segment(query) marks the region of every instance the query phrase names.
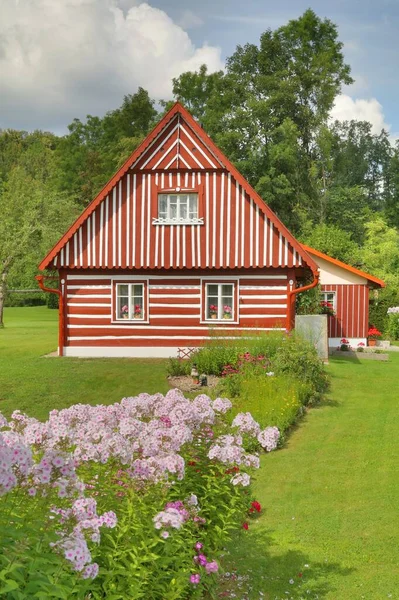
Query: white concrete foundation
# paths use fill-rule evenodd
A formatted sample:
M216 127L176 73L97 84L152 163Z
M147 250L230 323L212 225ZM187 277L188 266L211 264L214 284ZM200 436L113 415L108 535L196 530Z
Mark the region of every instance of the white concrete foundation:
M98 346L92 347L77 347L65 347L63 355L67 357L98 358L108 357L109 358L162 358L177 357L178 351L178 347L122 347L102 347Z
M367 345L367 338L347 338L352 349L357 350L358 344L363 343L366 347ZM330 348L337 349L341 344L341 339L343 338L329 338L328 340L328 344Z

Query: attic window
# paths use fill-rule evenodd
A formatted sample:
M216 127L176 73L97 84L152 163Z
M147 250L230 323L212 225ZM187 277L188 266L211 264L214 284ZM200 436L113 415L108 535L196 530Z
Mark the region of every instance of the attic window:
M153 219L153 224L158 224L175 225L186 224L199 225L203 224L203 218L199 218L198 201L198 193L188 193L181 192L177 193L162 193L158 194L158 217Z

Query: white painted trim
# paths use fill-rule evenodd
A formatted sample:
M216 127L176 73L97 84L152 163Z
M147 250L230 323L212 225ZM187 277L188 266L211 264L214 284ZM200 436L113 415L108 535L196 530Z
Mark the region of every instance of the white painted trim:
M71 289L110 289L112 285L100 285L102 284L95 285L91 285L87 284L89 285L68 285L68 288ZM68 284L73 279L68 279Z
M269 294L259 295L241 294L239 299L259 299L264 300L279 299L277 300L283 299L287 300L287 295L277 295Z
M286 308L287 304L288 303L283 303L285 304L242 304L241 306L242 310L248 309L251 308L265 309L274 308Z
M183 325L179 326L179 331L191 331L195 330L202 331L208 331L210 330L214 331L216 330L209 325L191 326L185 326ZM249 329L247 325L240 327L235 327L233 331L268 331L274 328L267 328L257 327ZM145 325L143 326L135 326L135 329L152 330L159 330L160 326L158 325ZM85 329L90 328L90 325L71 324L67 327L70 329ZM96 325L96 329L115 329L115 324L110 325ZM176 331L176 326L169 326L161 325L162 330L171 330ZM221 326L217 327L217 331L231 331L231 328ZM123 323L128 325L132 322L127 320ZM227 322L222 319L223 324Z
M130 219L130 205L131 201L130 194L130 172L127 174L126 205L126 211L127 209L126 218L126 266L129 267L130 265L130 233L132 225Z
M104 224L104 202L101 202L100 209L100 227L99 248L99 266L102 267L103 265L103 246Z
M75 298L84 299L101 298L105 298L109 299L111 298L111 294L69 294L68 293L67 298L77 299ZM68 290L71 286L68 285ZM81 289L81 286L79 286L78 285L79 289ZM73 286L76 287L78 287L77 286Z
M136 187L137 177L135 172L133 175L133 208L132 231L132 266L134 267L136 263L136 236L137 224L136 220L137 214L136 210L137 198Z
M87 281L91 279L99 279L97 280L106 279L143 279L142 275L132 275L128 274L124 275L116 275L112 274L108 275L76 275L72 272L69 277L69 281ZM183 281L187 279L239 279L239 277L235 275L230 276L228 275L211 275L204 277L199 277L194 274L192 275L181 275L178 274L174 275L152 275L148 278L152 279L180 279ZM240 275L240 278L244 280L251 279L261 279L266 281L272 279L283 280L287 280L287 275ZM286 289L286 287L277 286L273 286L265 289ZM257 286L253 287L249 286L249 289L257 289ZM98 286L90 286L93 287L100 287Z
M87 303L73 302L69 302L69 306L76 307L103 307L110 308L111 306L111 302L105 303ZM110 299L111 301L111 296Z
M105 227L105 258L104 263L107 268L108 266L108 259L109 243L108 245L109 239L109 196L107 195L105 202L106 202L105 207L105 222L106 220Z
M150 294L150 299L153 299L151 300L162 298L162 299L167 298L172 299L170 298L176 299L197 298L199 299L201 297L200 293L196 294Z
M216 169L217 168L216 166L211 160L204 152L202 149L184 127L181 123L180 127L181 129L195 146L212 167Z
M113 265L116 265L116 185L113 190L112 203L112 255Z
M162 303L154 303L150 302L149 306L157 308L157 307L182 308L200 308L200 303L196 304L188 304L178 303L174 304ZM165 315L165 317L172 316L170 315ZM184 296L180 297L184 299Z
M135 166L156 143L164 132L163 128L156 137L151 143L146 150L142 153L131 167L134 168ZM159 150L159 146L157 146L153 153L150 156L142 165L141 169L144 169L151 160ZM164 145L166 141L170 138L179 126L179 123L176 124L166 137L162 140L162 145Z

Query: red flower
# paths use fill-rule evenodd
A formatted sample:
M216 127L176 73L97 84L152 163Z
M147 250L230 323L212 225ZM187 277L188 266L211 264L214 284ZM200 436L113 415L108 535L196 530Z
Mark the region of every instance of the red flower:
M255 511L259 513L261 512L261 506L259 502L258 501L254 501L252 502L251 503L251 507L250 512L254 512Z
M247 522L244 522L242 526L245 530L248 530L249 526Z

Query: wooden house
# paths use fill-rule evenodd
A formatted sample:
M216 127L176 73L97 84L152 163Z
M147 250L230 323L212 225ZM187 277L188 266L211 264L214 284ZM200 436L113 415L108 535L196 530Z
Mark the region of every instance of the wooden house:
M335 314L328 317L328 335L330 347L338 347L343 338L347 339L352 347L356 348L359 343L367 344L367 333L369 326L369 296L370 290L377 290L386 285L383 281L377 278L305 245L301 246L313 258L319 267L320 281L322 293L322 299L331 305Z
M179 351L199 346L213 334L236 336L252 330L291 329L294 319L295 294L317 284L318 271L314 256L301 246L182 105L176 103L48 254L38 267L42 270L57 271L59 280L57 286L49 287L45 276L37 276L42 289L56 291L60 298L59 354L69 356L110 356L153 357L176 356ZM305 276L312 281L302 289L299 283Z

